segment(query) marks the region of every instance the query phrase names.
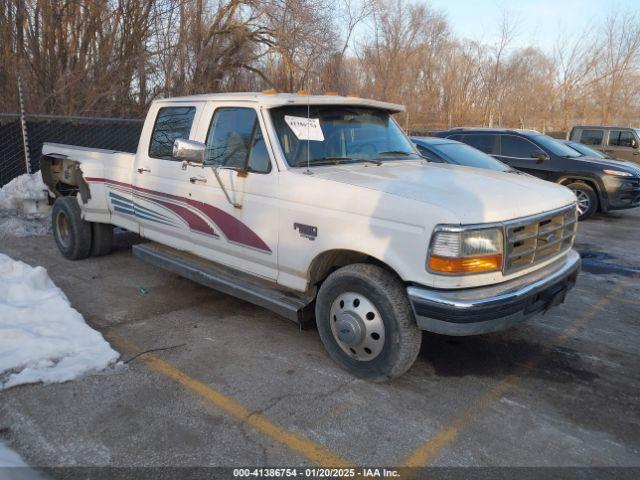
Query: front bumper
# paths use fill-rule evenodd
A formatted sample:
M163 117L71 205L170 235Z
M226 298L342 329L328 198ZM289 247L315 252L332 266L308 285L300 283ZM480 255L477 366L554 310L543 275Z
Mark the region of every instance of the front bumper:
M604 179L604 183L607 199L607 204L605 210L612 210L632 208L640 206L640 178L620 178L608 176Z
M492 286L453 290L430 289L418 286L408 286L407 291L416 319L418 327L424 330L447 335L464 336L505 330L540 312L548 309L563 302L567 291L574 286L580 267L580 257L576 251L571 250L559 260L538 270L515 279Z

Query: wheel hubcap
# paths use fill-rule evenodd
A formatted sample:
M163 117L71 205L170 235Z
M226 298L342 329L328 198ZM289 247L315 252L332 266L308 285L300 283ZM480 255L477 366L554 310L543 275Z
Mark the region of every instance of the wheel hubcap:
M58 236L60 241L64 247L67 247L69 244L71 234L70 233L70 227L68 219L66 215L62 212L60 212L57 217L56 221Z
M574 192L576 196L577 201L577 205L578 211L580 215L584 214L589 209L590 205L590 200L588 195L583 191L579 190L575 190Z
M372 360L378 356L384 347L385 331L383 320L377 308L368 298L360 294L352 292L347 292L338 296L332 304L330 312L331 329L335 340L342 350L350 356L360 361L367 361Z

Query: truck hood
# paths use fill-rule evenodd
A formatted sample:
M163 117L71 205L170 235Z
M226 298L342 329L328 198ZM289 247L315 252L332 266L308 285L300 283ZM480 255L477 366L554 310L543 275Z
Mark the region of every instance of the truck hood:
M523 174L496 171L456 165L427 163L422 161L405 160L384 162L380 167L369 164L354 164L314 168L314 177L378 191L394 196L402 197L443 208L457 216L463 224L503 221L560 208L575 202L575 195L567 188Z

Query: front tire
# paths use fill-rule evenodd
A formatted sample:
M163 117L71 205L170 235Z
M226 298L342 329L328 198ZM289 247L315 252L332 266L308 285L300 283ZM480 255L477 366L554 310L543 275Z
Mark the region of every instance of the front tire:
M574 182L567 185L566 186L573 191L576 196L578 211L578 220L582 221L592 216L596 212L598 205L597 195L594 189L589 185L583 182Z
M52 211L52 219L54 239L60 251L64 257L73 260L77 260L86 258L90 255L92 239L92 235L91 224L81 218L81 211L76 197L69 196L65 197L60 197L55 200Z
M316 304L316 321L321 339L329 355L344 369L359 378L377 382L389 380L401 375L411 367L419 353L422 335L418 328L403 284L396 276L380 267L369 264L354 264L336 270L324 281L318 293Z

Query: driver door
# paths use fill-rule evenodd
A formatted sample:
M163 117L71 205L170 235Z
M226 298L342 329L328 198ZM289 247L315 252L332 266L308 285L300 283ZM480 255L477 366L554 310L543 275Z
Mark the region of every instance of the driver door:
M195 139L206 144L205 163L203 167L187 167L191 184L190 193L193 202L211 221L215 235L202 235L192 231L191 238L194 250L198 255L272 281L277 279L277 254L279 206L277 198L278 184L278 173L268 144L263 133L264 129L259 111L251 107L234 107L210 103L205 110Z

